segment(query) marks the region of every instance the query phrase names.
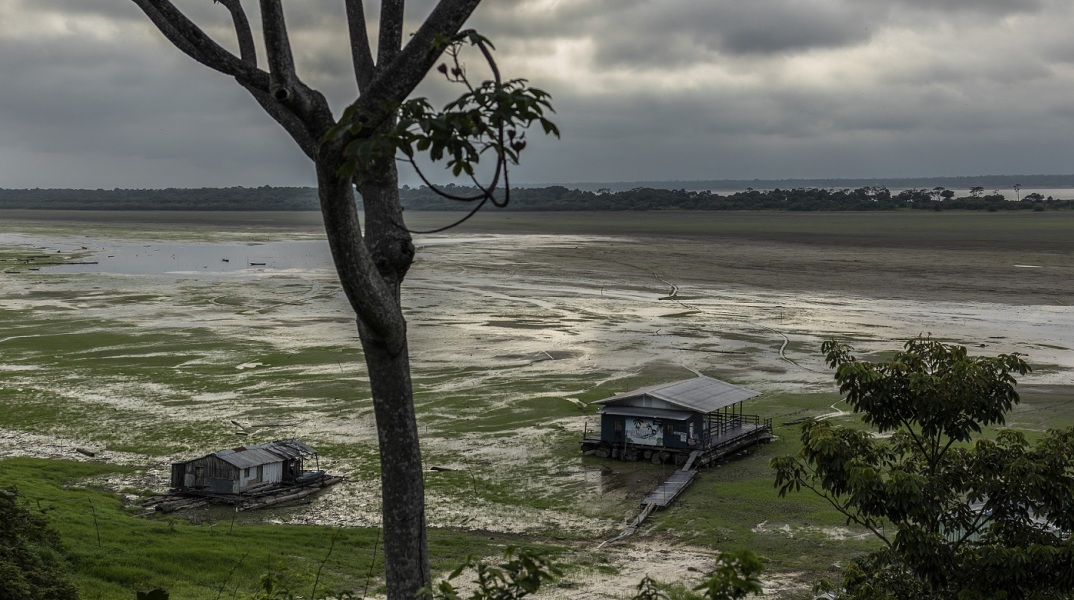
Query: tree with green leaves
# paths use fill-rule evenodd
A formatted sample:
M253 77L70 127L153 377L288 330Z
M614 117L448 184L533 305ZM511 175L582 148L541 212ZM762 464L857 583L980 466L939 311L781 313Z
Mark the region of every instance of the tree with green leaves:
M0 489L0 600L76 600L79 596L69 577L71 566L58 534L48 526L48 521L34 510L21 505L18 492L14 490Z
M220 45L169 0L132 0L170 42L192 59L235 80L291 137L313 163L326 233L342 288L353 309L370 381L381 459L384 543L388 598L410 599L431 582L425 530L424 485L410 371L405 321L400 303L400 288L416 252L399 201L397 159L413 163L418 152L427 152L432 160L446 160L454 175L465 175L478 189L478 193L460 197L443 190L445 197L474 204L474 211L488 203L503 205L509 200L508 165L515 164L526 145L524 134L529 125L539 123L546 133L559 134L544 114L552 109L548 95L519 80L502 80L488 40L462 27L481 0L439 0L412 36L404 37L404 0L381 0L375 54L370 39L363 0L343 0L341 14L347 25L350 43L342 48L352 63L357 97L337 119L323 94L307 85L298 74L281 0L258 0L262 45L260 53L242 0L213 0L228 11L238 47L237 55ZM428 101L408 99L421 80L434 69L463 88L461 97L438 111ZM474 48L492 76L478 84L459 61L459 53L466 47ZM491 163L482 179L475 167L481 158ZM362 199L364 229L356 206L356 188Z
M827 500L848 522L869 529L884 546L846 569L842 598L1062 598L1074 591L1074 549L1069 532L1074 531L1074 428L1049 432L1031 446L1022 433L1004 429L991 436L984 429L1004 426L1006 414L1019 402L1015 377L1031 370L1016 353L983 358L970 356L965 348L922 337L911 340L888 361L860 361L849 346L830 341L821 346L847 403L879 434L811 419L802 425L799 453L772 460L780 496L805 489Z

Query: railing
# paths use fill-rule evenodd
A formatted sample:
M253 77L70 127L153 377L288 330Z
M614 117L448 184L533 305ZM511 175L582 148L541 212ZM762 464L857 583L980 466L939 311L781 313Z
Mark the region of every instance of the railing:
M709 449L717 447L732 440L761 431L772 431L772 418L763 418L759 415L729 414L715 414L710 416L707 429L703 433L698 447Z

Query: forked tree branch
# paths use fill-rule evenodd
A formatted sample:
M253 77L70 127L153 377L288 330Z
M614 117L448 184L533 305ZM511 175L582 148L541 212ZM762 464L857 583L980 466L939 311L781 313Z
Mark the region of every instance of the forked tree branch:
M261 0L260 4L265 47L270 74L270 94L276 100L292 111L305 124L313 137L321 138L334 123L330 108L322 95L308 87L298 78L285 22L281 0Z
M295 93L295 88L298 80L284 18L282 6L280 0L260 0L263 34L272 88L271 92L279 101L285 101Z
M245 85L239 82L248 91L265 111L270 116L285 129L303 152L310 160L315 160L320 140L312 134L306 123L268 93Z
M285 105L271 96L271 76L256 67L256 55L248 21L238 0L220 0L231 11L239 42L242 58L236 56L215 42L168 0L131 0L144 12L163 35L179 49L196 61L216 71L231 76L254 97L264 110L288 132L308 157L315 158L320 136L330 126L331 114L323 98L299 84L309 102L305 111L297 112L294 104Z
M432 69L444 50L442 37L455 35L482 0L441 0L408 43L389 63L377 65L377 74L364 93L355 103L358 114L367 115L375 121L387 117L398 103L410 95L428 71Z
M243 8L242 8L240 0L214 0L227 8L231 14L233 21L240 50L240 59L244 62L256 67L257 62L256 49L249 21Z
M269 75L252 64L246 62L222 47L210 38L168 0L132 0L176 47L198 62L216 71L237 78L244 86L252 86L267 93L269 89Z
M345 0L345 4L350 42L351 57L357 85L360 93L364 93L373 78L375 70L367 28L367 23L362 0Z

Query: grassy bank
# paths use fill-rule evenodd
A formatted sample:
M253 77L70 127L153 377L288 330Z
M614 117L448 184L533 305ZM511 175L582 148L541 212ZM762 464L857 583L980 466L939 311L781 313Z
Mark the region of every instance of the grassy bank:
M46 515L52 527L59 532L73 559L75 582L84 600L134 598L135 591L161 587L170 591L172 600L242 597L255 591L263 574L277 575L298 594L309 595L319 574L318 593L330 590L376 591L383 572L378 529L254 524L230 511L200 510L179 516L140 516L140 508L124 504L121 498L91 482L132 470L114 465L25 458L11 458L0 461L0 488L17 488L20 503ZM495 554L503 541L484 535L433 529L428 535L435 568L444 572L463 562L468 555Z

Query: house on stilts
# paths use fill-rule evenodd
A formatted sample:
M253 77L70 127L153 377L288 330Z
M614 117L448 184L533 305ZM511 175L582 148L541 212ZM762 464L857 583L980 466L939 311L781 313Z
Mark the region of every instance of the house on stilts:
M290 485L303 483L306 478L324 475L323 471L305 471L304 460L311 458L317 461L317 454L315 450L299 440L290 439L223 450L192 460L173 463L171 470L171 485L174 490L185 492L201 492L217 494L241 494L253 488L267 484L277 484Z
M704 466L732 453L756 444L769 441L772 436L772 419L744 413L743 403L760 393L709 377L700 376L691 379L643 388L593 402L599 406L599 427L592 431L587 424L582 443L582 450L598 457L630 461L649 460L655 463L673 463L681 467L689 463Z

